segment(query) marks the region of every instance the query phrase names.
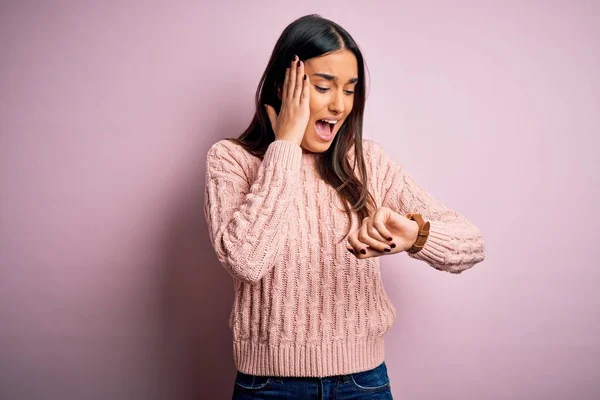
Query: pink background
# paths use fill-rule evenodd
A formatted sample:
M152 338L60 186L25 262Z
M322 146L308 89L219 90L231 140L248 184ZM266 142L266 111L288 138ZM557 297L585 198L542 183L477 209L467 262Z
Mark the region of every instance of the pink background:
M598 160L600 117L600 4L590 1L514 2L398 2L393 7L386 1L227 2L149 2L120 0L107 3L87 1L3 1L0 12L0 399L230 399L235 373L228 320L233 295L231 281L210 246L202 209L206 150L220 138L239 135L251 119L255 89L279 33L295 18L314 11L343 25L361 45L372 78L366 109L365 136L381 143L435 198L467 215L485 234L487 259L460 276L440 272L403 254L382 258L383 280L399 314L386 342L387 363L395 397L399 399L600 399L600 366Z

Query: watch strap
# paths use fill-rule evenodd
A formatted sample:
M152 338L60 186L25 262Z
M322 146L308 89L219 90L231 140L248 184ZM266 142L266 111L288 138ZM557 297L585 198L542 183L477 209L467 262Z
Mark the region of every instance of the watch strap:
M413 246L405 251L412 254L419 252L424 246L427 240L430 230L430 222L424 220L421 214L415 213L406 214L406 218L413 220L418 223L419 230L417 238Z

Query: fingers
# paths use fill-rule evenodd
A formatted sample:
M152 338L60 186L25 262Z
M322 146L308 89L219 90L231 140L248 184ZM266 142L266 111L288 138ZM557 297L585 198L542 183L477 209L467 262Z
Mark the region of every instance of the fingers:
M292 60L288 78L287 99L289 100L293 99L294 95L295 88L297 83L297 67L296 69L297 63L297 56L295 56L294 60Z
M289 82L290 68L286 68L284 81L282 91L282 97L281 101L283 105L284 104L288 96L287 96L289 84Z
M357 233L356 231L355 233L354 233L348 237L348 242L352 248L354 254L358 256L362 254L362 255L366 255L368 250L366 246L358 240Z
M294 94L294 103L296 104L300 102L300 98L303 91L304 85L304 69L305 71L304 63L300 60L299 59L297 66L297 74L295 83Z
M382 207L377 209L373 217L371 222L372 226L376 231L378 235L377 239L385 243L389 243L393 238L393 236L386 226L386 223L390 217L390 209ZM374 238L376 236L370 235Z
M374 252L380 255L384 252L384 248L388 246L366 235L366 231L368 224L366 221L368 218L364 219L360 229L355 232L348 237L348 243L350 244L357 255L359 254L366 255L370 252Z
M303 79L303 85L302 92L300 98L300 104L302 105L306 104L308 107L308 105L310 98L310 78L306 75L306 79Z
M367 246L359 241L357 236L357 232L348 237L348 241L351 247L347 249L358 258L362 259L381 256L381 255L386 254L379 251L375 249L367 247Z
M372 219L368 217L363 219L363 222L358 232L358 240L362 243L368 246L381 252L391 252L391 248L387 245L386 241L372 226L370 220Z
M291 63L289 68L286 68L285 76L282 91L282 104L288 100L292 100L297 104L301 102L304 103L309 99L310 87L308 77L305 79L305 65L296 55Z
M385 254L397 252L398 251L391 250L397 246L390 241L394 238L386 225L391 214L391 210L381 206L372 216L364 218L359 229L348 237L348 241L351 246L350 252L360 259L380 256Z

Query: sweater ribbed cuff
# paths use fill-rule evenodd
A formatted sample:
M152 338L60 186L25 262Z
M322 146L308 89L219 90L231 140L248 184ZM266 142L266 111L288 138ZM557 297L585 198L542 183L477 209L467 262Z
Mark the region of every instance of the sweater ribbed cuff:
M452 249L450 242L451 237L441 222L437 221L430 221L430 232L423 248L416 253L406 253L412 258L424 261L431 264L440 265L444 264L445 260L444 256L448 251Z
M285 169L300 169L302 154L302 148L295 143L287 140L276 140L270 144L266 151L263 159L263 163L268 163L268 165L276 165L277 167L281 167Z

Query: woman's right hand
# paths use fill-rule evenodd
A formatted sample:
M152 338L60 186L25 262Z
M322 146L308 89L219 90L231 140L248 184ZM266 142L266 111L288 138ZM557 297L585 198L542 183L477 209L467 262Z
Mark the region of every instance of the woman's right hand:
M279 115L271 105L265 105L272 128L275 134L276 140L288 140L300 145L303 139L310 117L309 101L310 97L310 87L308 75L304 80L304 63L296 58L291 63L291 66L286 71L282 91L281 107Z

